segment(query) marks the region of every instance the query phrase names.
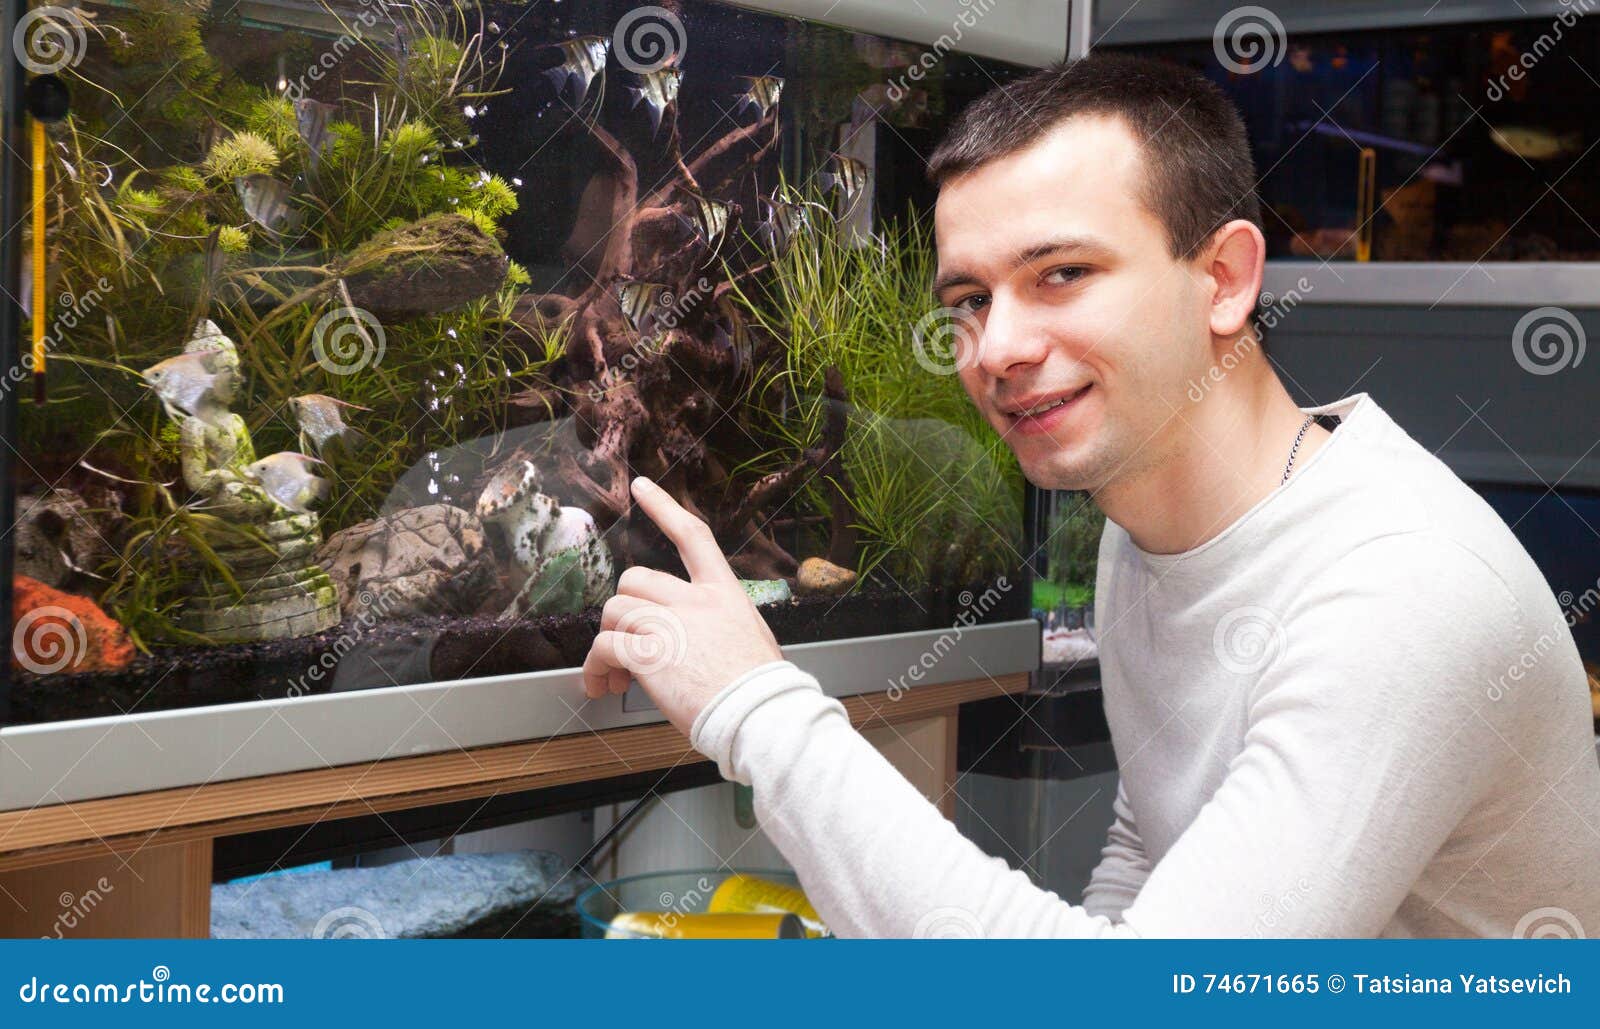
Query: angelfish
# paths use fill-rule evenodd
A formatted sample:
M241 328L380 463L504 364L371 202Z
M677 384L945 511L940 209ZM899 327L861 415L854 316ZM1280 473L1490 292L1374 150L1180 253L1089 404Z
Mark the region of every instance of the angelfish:
M751 84L735 105L734 113L735 117L751 106L756 107L763 118L778 104L785 81L779 77L768 75L742 77Z
M319 457L324 454L327 443L335 440L347 447L352 446L360 433L344 421L340 408L366 411L370 409L321 394L307 394L290 398L289 402L295 414L299 428L302 448L308 438Z
M257 173L235 179L236 189L246 213L254 221L275 234L292 221L289 205L290 187L284 182L269 175Z
M582 105L594 78L604 70L611 42L608 37L588 34L558 43L564 55L563 63L546 71L545 75L551 80L559 94L568 82L577 82L577 103Z
M649 110L652 123L652 139L657 134L666 107L676 101L682 80L682 70L669 65L642 75L644 86L627 88L634 98L633 107L641 101L645 102Z
M786 252L795 235L809 228L809 216L805 204L788 202L772 198L765 201L769 209L768 215L758 227L758 236L762 244L779 256Z
M731 328L726 330L718 323L713 338L717 346L730 351L733 361L733 374L736 381L742 379L753 363L753 348L750 331L744 315L730 296L725 294L715 300L718 310Z
M310 513L310 502L327 499L330 493L330 481L311 473L310 465L323 462L307 455L287 451L273 454L245 467L246 474L261 485L265 492L283 507L299 513Z
M300 137L309 150L309 167L314 171L318 166L323 151L329 141L328 124L330 116L337 110L337 106L307 97L302 97L294 101L297 129Z
M641 335L645 335L654 324L656 309L664 295L668 293L668 287L661 284L629 279L617 286L617 295L624 317L632 328Z
M209 368L209 358L220 351L211 349L189 352L163 360L141 372L141 378L156 394L170 417L177 418L182 414L196 415L201 401L215 382L216 376Z
M842 193L847 205L865 188L870 179L870 172L866 164L857 159L840 155L833 155L833 171L824 171L819 173L819 181L825 190L832 190L836 189Z
M726 203L705 197L699 194L690 193L692 208L692 217L682 219L690 229L702 237L712 248L711 258L720 250L721 242L728 229L731 218L731 209Z

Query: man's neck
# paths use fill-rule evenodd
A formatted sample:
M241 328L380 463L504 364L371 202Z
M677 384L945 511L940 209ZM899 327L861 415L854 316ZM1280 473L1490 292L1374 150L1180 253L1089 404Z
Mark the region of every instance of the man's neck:
M1230 372L1202 401L1180 407L1162 431L1168 441L1159 460L1095 492L1094 499L1109 518L1123 528L1137 546L1153 554L1185 553L1215 537L1280 485L1295 437L1306 420L1263 356ZM1301 469L1331 433L1312 423L1295 454L1295 469Z

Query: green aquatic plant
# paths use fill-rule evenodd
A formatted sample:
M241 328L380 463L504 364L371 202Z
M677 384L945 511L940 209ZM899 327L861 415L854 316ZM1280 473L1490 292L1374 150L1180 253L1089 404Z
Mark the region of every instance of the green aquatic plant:
M848 396L849 420L841 456L842 472L812 479L802 498L814 514L829 512L833 490L849 496L858 537L858 570L865 576L876 570L905 585L937 581L973 581L1020 564L1022 477L1011 455L968 401L955 375L919 357L914 332L930 312L934 259L930 225L916 214L884 226L874 238L860 239L827 215L821 195L794 198L808 204L809 224L754 285L739 284L734 293L759 327L782 347L782 358L752 391L759 403L746 417L751 431L778 439L782 449L809 446L824 433L831 405L826 386L830 369L836 370Z
M429 30L460 31L471 4L428 5L431 20L415 23L407 63L376 41L353 49L316 168L288 97L238 78L208 54L203 41L222 24L202 5L140 3L98 17L96 29L106 41L75 67L75 112L50 132L50 297L73 297L83 309L51 350L48 403L22 398L22 451L36 457L36 475L52 482L81 458L124 476L126 543L100 599L132 629L139 644L188 639L171 617L182 603L180 553L206 554L204 539L220 527L163 483L176 482L177 454L162 442L160 407L137 372L177 353L199 317L210 317L238 343L247 380L237 405L263 453L300 448L288 398L315 391L368 409L351 417L362 436L350 451L327 455L336 488L322 519L325 533L376 515L400 477L435 450L504 429L511 396L527 390L564 341L507 342L515 299L529 278L499 251L500 221L517 208L510 184L475 167L461 114L465 101L494 95L496 67L476 40L434 41ZM383 316L371 359L351 365L329 357L324 320L342 316L362 272L444 252L407 229L453 214L477 242L473 268L495 267L462 302ZM265 173L287 185L290 219L266 224L244 208L236 179ZM148 79L156 91L134 125L123 103L128 83ZM146 75L162 47L172 49L171 76ZM108 424L114 427L91 437L82 427Z

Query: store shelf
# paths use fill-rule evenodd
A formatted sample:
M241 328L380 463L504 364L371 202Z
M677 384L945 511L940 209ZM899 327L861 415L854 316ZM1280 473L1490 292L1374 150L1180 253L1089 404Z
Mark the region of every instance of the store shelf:
M1427 308L1502 306L1529 309L1543 306L1600 307L1600 263L1554 262L1411 263L1407 262L1325 262L1285 259L1268 261L1262 289L1273 298L1266 306L1279 305L1287 311L1299 305L1420 305Z

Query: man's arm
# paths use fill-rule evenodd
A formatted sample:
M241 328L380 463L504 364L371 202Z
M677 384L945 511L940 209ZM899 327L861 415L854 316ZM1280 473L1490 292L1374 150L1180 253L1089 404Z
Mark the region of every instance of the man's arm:
M1483 717L1482 671L1505 655L1504 634L1519 624L1499 579L1443 542L1412 535L1370 544L1348 559L1350 572L1326 591L1309 590L1300 609L1285 614L1286 647L1248 691L1249 729L1221 787L1150 875L1119 924L1063 902L968 842L851 728L839 702L823 696L814 680L786 663L764 666L720 693L693 724L692 741L731 778L752 784L762 825L796 869L819 912L840 934L906 936L962 929L991 936L1373 936L1381 930L1439 848L1504 766L1506 747L1497 737L1549 701L1526 692Z
M661 709L730 778L753 785L762 824L799 873L819 912L839 932L852 935L938 935L957 930L991 935L1366 936L1380 932L1449 835L1516 758L1509 741L1535 738L1557 692L1582 688L1582 669L1571 646L1542 660L1564 663L1486 706L1484 676L1526 649L1530 628L1498 575L1449 541L1415 532L1370 542L1316 578L1280 617L1285 645L1263 672L1238 682L1248 730L1217 791L1151 873L1119 924L1064 903L969 843L850 726L841 705L786 661L704 525L651 483L636 480L634 497L678 548L692 581L635 566L624 573L583 668L586 694L623 693L636 677ZM1208 639L1188 642L1193 662L1220 660Z
M1123 784L1119 781L1113 805L1114 820L1108 830L1106 843L1099 863L1092 873L1083 893L1083 907L1089 913L1117 921L1137 897L1151 870Z

